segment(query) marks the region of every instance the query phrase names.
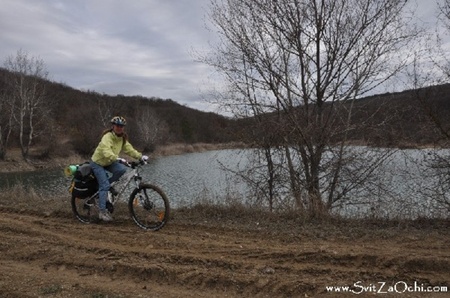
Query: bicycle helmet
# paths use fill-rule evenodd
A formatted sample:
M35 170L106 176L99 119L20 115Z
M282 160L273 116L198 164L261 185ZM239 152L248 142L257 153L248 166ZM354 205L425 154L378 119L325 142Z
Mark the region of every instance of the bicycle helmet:
M126 119L124 117L120 116L116 116L111 119L111 124L123 126L127 125L126 124Z

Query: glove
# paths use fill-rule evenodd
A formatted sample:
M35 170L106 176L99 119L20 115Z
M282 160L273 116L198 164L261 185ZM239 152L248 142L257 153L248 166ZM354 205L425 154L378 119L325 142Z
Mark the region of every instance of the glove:
M121 158L117 158L117 161L123 164L127 164L127 161L125 159Z
M148 161L149 157L146 155L142 155L141 160L141 161L146 162Z

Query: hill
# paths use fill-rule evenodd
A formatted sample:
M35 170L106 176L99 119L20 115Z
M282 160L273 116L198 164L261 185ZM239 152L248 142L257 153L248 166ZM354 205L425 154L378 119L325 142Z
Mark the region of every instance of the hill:
M351 144L383 147L414 148L428 146L439 146L448 147L450 138L450 84L444 84L413 90L407 90L400 92L379 94L345 102L325 102L320 116L317 111L317 106L306 107L302 106L296 107L287 113L283 110L259 115L254 118L241 119L238 126L246 128L240 132L246 133L244 139L249 140L254 139L255 143L259 143L262 138L270 139L271 145L284 144L291 127L295 125L310 137L316 137L321 134L328 138L329 143L338 143L344 139ZM323 121L333 122L334 124L321 127L316 126L317 117L321 117ZM324 132L319 129L328 129L333 131Z
M354 108L356 111L353 119L353 123L364 123L363 127L367 127L367 130L356 130L352 136L353 140L357 140L372 146L387 146L409 148L407 147L441 146L448 147L450 127L450 84L443 84L415 90L408 90L396 93L388 93L371 96L356 101Z
M148 98L140 96L108 95L90 91L80 91L64 84L44 80L40 83L46 87L44 106L34 115L36 137L33 141L33 146L41 148L41 155L61 154L73 151L83 155L91 153L95 147L103 130L109 126L109 121L113 115L123 115L128 121L127 131L134 146L150 153L157 146L173 143L224 143L233 141L234 121L218 114L196 110L180 104L170 99L163 99L154 97ZM8 83L14 75L4 69L0 69L0 87L3 91L9 88ZM17 126L13 126L8 143L9 147L18 147L20 130ZM2 116L0 126L4 131L8 124L9 115L7 109L0 110ZM3 133L3 138L7 134Z
M252 143L252 138L267 134L271 127L260 126L256 118L231 119L218 114L196 110L180 104L171 99L164 99L152 97L117 95L113 96L90 91L82 91L60 83L42 80L40 85L45 86L45 103L34 115L34 132L36 136L30 144L34 149L33 154L41 157L52 156L63 157L74 152L83 155L89 155L93 151L104 128L109 127L109 119L114 115L122 115L128 119L127 131L134 146L142 151L151 152L160 146L175 143L193 144L198 142L212 144L234 142L238 141ZM351 123L354 127L348 139L357 144L376 146L390 146L405 147L428 146L432 144L442 144L447 141L450 128L450 83L422 89L376 95L360 99L354 102ZM20 133L27 135L31 127L25 121L23 129L14 124L6 102L9 84L14 76L11 72L0 68L0 99L0 145L8 144L8 148L19 147ZM272 116L267 114L266 119Z

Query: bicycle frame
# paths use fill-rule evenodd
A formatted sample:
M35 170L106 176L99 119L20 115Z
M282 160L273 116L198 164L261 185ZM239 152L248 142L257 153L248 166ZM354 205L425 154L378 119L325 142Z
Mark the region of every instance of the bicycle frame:
M125 165L130 168L131 168L131 171L126 172L125 174L116 181L112 183L111 182L111 187L122 184L118 190L118 195L114 196L111 196L112 200L109 202L113 204L120 198L121 198L131 181L134 180L135 186L135 188L139 188L139 185L142 180L142 178L140 175L140 164L136 163L131 164L127 163L128 164L123 164Z
M127 163L121 163L132 170L127 172L116 181L111 183L111 187L122 184L118 191L118 195L114 196L109 194L107 199L113 206L118 200L118 199L122 197L131 181L134 180L135 184L135 189L138 189L141 182L143 178L140 175L140 167L148 162L141 162L139 163L135 162ZM100 191L96 191L95 193L88 198L88 200L98 197Z

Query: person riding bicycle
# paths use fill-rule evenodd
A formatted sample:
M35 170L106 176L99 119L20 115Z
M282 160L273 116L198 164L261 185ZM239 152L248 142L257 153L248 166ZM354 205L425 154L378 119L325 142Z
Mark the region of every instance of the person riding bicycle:
M125 161L118 156L122 152L133 158L147 161L149 157L139 152L129 143L127 134L125 133L124 128L126 121L124 117L120 116L116 116L111 119L112 128L108 129L104 131L100 142L96 148L91 158L90 163L91 167L99 185L99 219L106 221L112 221L113 219L106 207L106 203L108 195L108 191L111 191L114 195L115 191L111 187L111 183L117 181L126 171L127 167L120 162ZM107 172L109 172L113 175L109 178Z

